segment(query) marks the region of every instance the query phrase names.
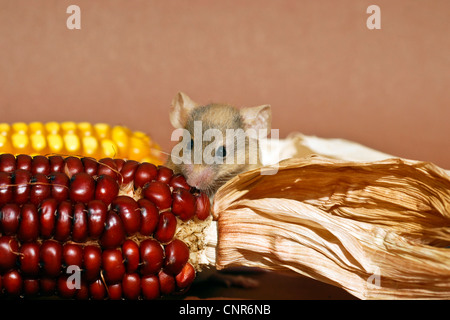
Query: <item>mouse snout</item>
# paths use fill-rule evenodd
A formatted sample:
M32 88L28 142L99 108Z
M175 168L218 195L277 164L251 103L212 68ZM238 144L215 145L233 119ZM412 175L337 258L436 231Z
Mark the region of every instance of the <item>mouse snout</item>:
M197 188L201 190L205 190L213 183L215 178L215 174L214 170L210 167L201 165L187 165L185 169L186 169L186 174L187 180L186 178L188 184Z

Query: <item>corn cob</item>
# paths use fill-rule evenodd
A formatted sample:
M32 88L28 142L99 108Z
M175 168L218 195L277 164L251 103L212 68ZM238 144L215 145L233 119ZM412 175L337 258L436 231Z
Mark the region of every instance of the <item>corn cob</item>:
M160 151L160 146L152 141L145 133L138 131L133 132L125 126L112 126L102 123L92 124L88 122L50 122L46 123L34 122L27 124L20 121L12 124L0 123L0 153L39 155L56 154L75 155L100 159L106 157L119 158L152 163L158 165L163 163L162 155Z
M199 253L204 249L198 235L211 224L209 200L205 194L189 186L183 176L174 174L170 169L145 162L107 158L98 161L86 157L38 156L2 154L0 160L0 294L13 296L57 295L65 298L88 299L154 299L168 294L186 292L200 267Z

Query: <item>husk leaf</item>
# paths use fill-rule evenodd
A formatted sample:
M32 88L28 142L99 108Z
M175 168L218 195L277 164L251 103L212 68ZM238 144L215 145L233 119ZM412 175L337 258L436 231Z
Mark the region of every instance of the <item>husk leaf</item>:
M281 272L292 272L316 279L342 288L361 299L450 299L450 177L445 171L432 163L395 158L377 161L357 162L312 156L305 158L294 158L280 161L275 175L261 175L261 170L257 169L240 174L219 189L214 199L213 212L218 222L218 242L216 250L216 267L220 269L232 266L247 266L264 268Z

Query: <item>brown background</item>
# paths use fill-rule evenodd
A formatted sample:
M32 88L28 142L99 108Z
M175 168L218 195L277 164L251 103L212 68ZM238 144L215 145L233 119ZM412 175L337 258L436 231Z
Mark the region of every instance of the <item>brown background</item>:
M342 1L258 0L129 1L81 0L1 0L0 5L0 109L2 122L66 120L100 122L125 125L133 129L147 132L167 150L172 146L168 109L172 99L178 91L184 91L199 103L226 102L242 107L269 103L273 108L273 127L279 129L281 138L293 131L324 137L347 138L394 155L433 162L450 170L450 89L450 1L382 1L346 0ZM70 30L66 28L67 8L71 3L81 7L81 30ZM381 9L382 30L367 30L367 6L377 4Z
M353 140L394 155L433 162L450 170L450 36L450 1L343 0L339 1L261 0L121 1L91 0L0 0L0 122L65 120L99 122L125 125L133 129L147 132L168 151L171 147L168 111L171 100L178 91L184 91L199 103L226 102L240 107L267 104L273 107L273 128L280 129L281 138L293 131L324 137L337 137ZM68 30L66 26L66 9L71 3L81 7L81 30ZM381 30L367 30L367 6L377 4L381 9Z

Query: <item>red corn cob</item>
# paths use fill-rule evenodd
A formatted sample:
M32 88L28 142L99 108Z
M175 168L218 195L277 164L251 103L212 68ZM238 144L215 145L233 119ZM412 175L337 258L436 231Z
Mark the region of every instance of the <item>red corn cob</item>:
M192 234L201 231L211 219L206 196L188 185L182 175L176 175L168 168L147 163L107 158L96 161L91 158L85 158L53 156L49 157L37 156L2 154L0 158L0 295L13 296L57 295L64 298L89 299L154 299L166 294L185 292L194 280L198 265L196 259L192 259L191 254L199 249L199 244L190 244ZM185 225L192 229L193 224L200 226L192 232L180 231Z

